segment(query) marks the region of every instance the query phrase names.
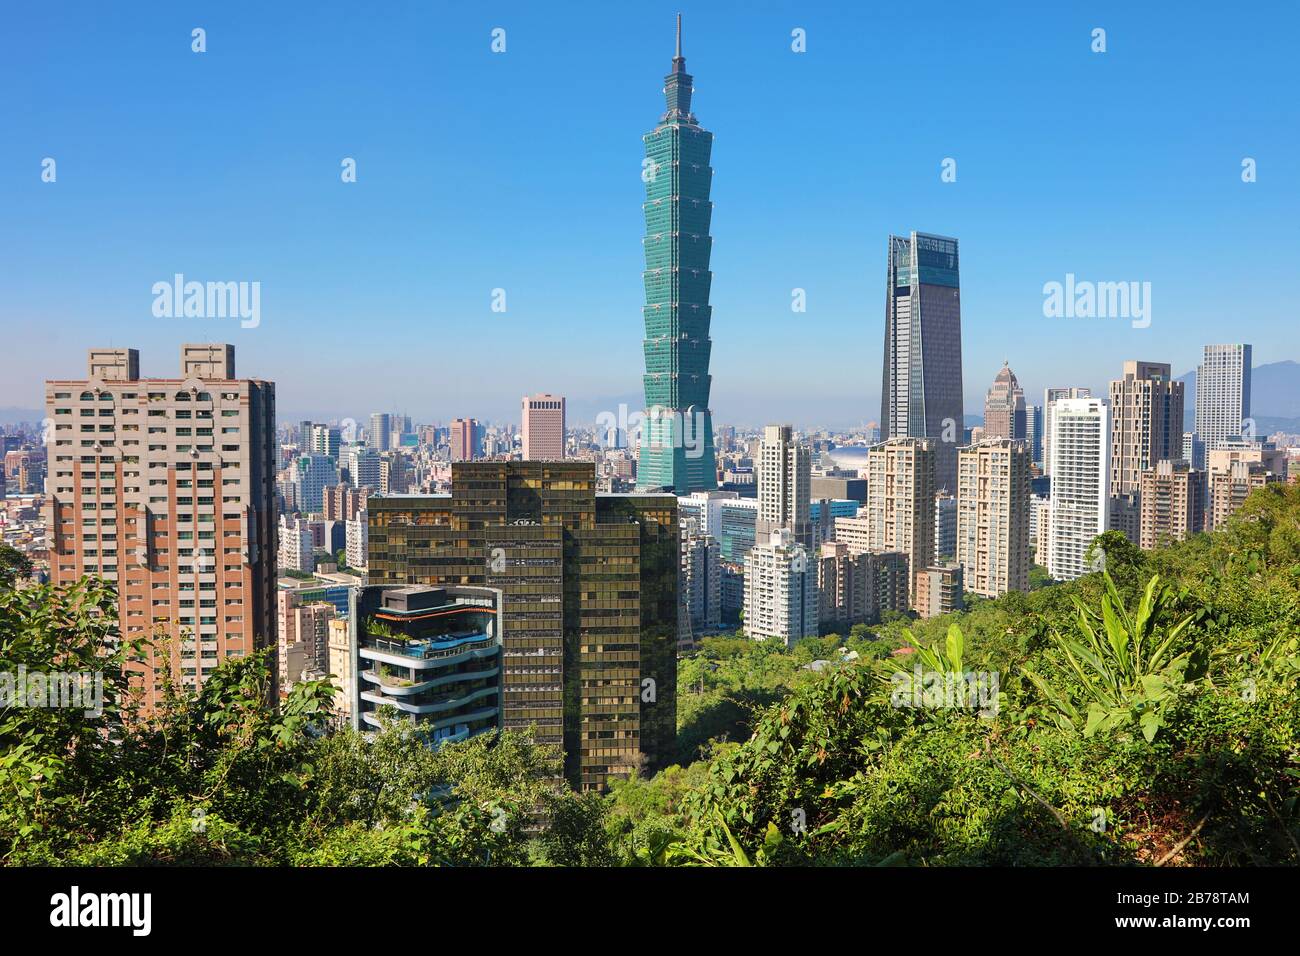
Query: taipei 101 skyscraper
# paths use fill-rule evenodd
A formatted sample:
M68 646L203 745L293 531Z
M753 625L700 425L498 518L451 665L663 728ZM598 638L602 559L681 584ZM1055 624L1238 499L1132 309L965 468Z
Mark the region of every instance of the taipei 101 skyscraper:
M646 184L644 253L645 257L644 356L645 419L641 431L637 485L642 489L668 487L678 494L717 488L710 400L710 310L711 133L700 126L691 112L692 80L681 52L681 18L678 14L676 53L664 87L667 109L654 130L644 136L645 152L642 177Z

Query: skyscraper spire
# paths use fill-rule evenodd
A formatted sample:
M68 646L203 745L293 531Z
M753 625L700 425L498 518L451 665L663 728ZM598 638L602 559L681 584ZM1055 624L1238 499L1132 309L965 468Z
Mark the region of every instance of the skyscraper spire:
M678 122L694 124L696 119L691 115L692 77L686 71L681 45L681 13L677 17L676 46L671 70L665 79L664 91L667 103L667 110L660 122Z

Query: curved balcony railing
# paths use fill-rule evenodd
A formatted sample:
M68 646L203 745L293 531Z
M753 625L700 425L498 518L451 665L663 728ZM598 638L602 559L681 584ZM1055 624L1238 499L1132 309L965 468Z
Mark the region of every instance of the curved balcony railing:
M411 681L386 675L374 670L365 670L360 672L360 676L365 680L378 685L388 694L403 696L409 696L420 693L438 686L495 677L500 673L500 666L495 666L479 670L461 671L443 676L420 681Z
M389 696L369 690L362 691L360 695L362 699L380 706L391 706L402 712L417 715L428 715L448 711L499 693L499 688L494 685L470 692L457 697L447 697L440 700L417 704L398 698ZM460 715L454 720L463 720L472 719L472 715ZM484 713L496 713L495 707Z

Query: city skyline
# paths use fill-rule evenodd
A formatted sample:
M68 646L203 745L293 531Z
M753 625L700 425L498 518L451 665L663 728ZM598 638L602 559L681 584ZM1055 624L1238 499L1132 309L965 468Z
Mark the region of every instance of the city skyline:
M15 227L3 240L9 295L0 315L24 329L28 359L0 384L0 407L38 408L43 379L78 374L85 346L132 345L147 357L171 354L181 341L232 341L246 373L277 382L283 414L325 418L400 407L422 417L512 420L520 391L569 394L574 425L625 402L639 407L635 220L641 168L637 116L655 107L644 77L660 69L675 9L615 13L597 23L569 17L562 26L523 8L499 14L507 51L491 53L493 21L451 11L436 23L453 41L433 66L416 58L399 29L435 26L411 10L385 25L357 25L358 65L396 45L389 85L358 68L353 90L329 72L344 43L329 8L316 26L271 11L262 36L225 28L224 13L206 17L210 47L200 56L189 50L189 20L129 13L91 35L59 32L60 42L7 50L23 85L38 82L53 104L49 116L16 115L0 181ZM1293 154L1296 124L1275 121L1282 104L1267 52L1279 30L1225 48L1217 63L1158 118L1123 99L1130 84L1164 90L1160 64L1210 27L1195 11L1177 25L1142 11L1109 11L1087 20L1055 12L944 14L951 33L986 40L923 55L930 82L953 92L936 100L924 135L893 128L880 150L815 92L829 82L865 90L919 52L904 35L869 68L858 63L849 24L888 29L853 12L762 11L742 19L685 8L693 61L710 80L696 95L723 136L714 261L714 418L754 426L770 419L842 427L879 420L881 240L904 227L960 237L963 247L964 413L978 414L988 377L1008 359L1031 396L1053 385L1104 386L1121 357L1169 362L1176 376L1195 369L1203 343L1251 341L1258 364L1296 358L1285 305L1271 295L1294 257L1294 240L1281 229L1297 206L1295 188L1266 157ZM160 167L140 138L197 93L210 94L218 129L244 115L266 150L292 142L284 167L262 167L239 151L224 164L205 147L210 136L183 123L169 131L186 163ZM262 319L254 329L233 320L154 317L150 287L178 273L203 281L261 281ZM562 175L536 105L556 97L545 65L563 32L565 46L603 81L583 96L584 149ZM1044 318L1042 286L1075 275L1090 281L1151 281L1154 321ZM432 148L444 139L436 129L401 133L398 117L437 105L441 70L471 78L457 95L501 120L467 132L469 165L448 166ZM1064 150L1069 122L1043 122L1052 94L1068 86L1146 157L1135 168L1086 135ZM1013 78L986 63L987 45L1014 45L1043 83L1005 100L996 144L962 111ZM266 105L249 105L235 71L253 64L280 84L288 69L269 53L282 43L303 44L304 83ZM440 339L427 353L438 374L395 374L385 345L406 336L417 357L425 331ZM436 362L441 352L494 339L491 322L502 323L492 373ZM1195 96L1238 101L1241 113L1209 139L1188 109ZM544 250L557 210L575 201L588 229ZM203 230L159 230L152 210L199 210ZM803 353L812 372L772 387L782 366ZM458 189L430 198L424 180L456 170ZM58 247L81 266L75 283L41 250ZM37 37L65 25L39 11L23 12ZM1110 43L1104 55L1088 48L1093 19L1106 24ZM1013 144L1019 158L1007 169L990 162L989 148ZM150 66L175 73L175 88L152 93ZM380 91L392 106L362 119L357 105ZM335 362L356 386L343 401L328 368ZM87 242L79 224L92 215L109 242ZM339 162L355 157L358 182L340 183ZM1241 182L1242 157L1259 161L1259 181ZM583 350L552 334L559 324L584 336ZM40 181L42 158L59 160L57 182ZM795 118L777 136L762 109ZM1192 228L1176 200L1219 229ZM1223 277L1245 269L1258 280L1245 290ZM789 224L798 236L775 237L762 222ZM505 314L489 310L495 288L509 297ZM752 86L766 74L783 80L755 97ZM942 182L942 161L956 159L956 182ZM805 291L807 312L791 311L792 290ZM806 53L792 51L793 29L806 31ZM96 93L83 90L84 71L96 71ZM1245 27L1213 21L1216 36ZM34 63L31 48L62 50ZM1042 197L1059 213L1043 223ZM1223 140L1246 128L1240 148ZM1249 231L1251 244L1223 241ZM313 362L293 358L309 344Z

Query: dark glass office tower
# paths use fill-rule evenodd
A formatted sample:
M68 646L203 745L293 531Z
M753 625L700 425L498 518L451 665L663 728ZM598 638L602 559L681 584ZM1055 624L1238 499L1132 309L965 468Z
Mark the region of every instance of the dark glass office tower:
M910 237L890 236L880 428L882 441L898 437L926 437L936 439L936 488L952 491L956 488L957 447L963 443L963 417L959 264L957 239L912 232Z
M675 741L678 544L676 497L665 493L598 495L592 462L454 462L451 495L388 495L369 501L369 580L372 585L480 585L501 591L502 725L516 730L535 726L538 741L564 747L566 778L580 789L602 789L610 778L627 776L634 768L652 772L672 761Z
M678 494L717 488L715 457L710 408L710 307L711 133L700 127L691 111L692 81L681 52L681 23L678 17L677 52L665 81L666 110L655 129L643 137L647 161L643 166L646 183L644 256L645 398L647 419L642 431L638 471L638 488L670 487Z

